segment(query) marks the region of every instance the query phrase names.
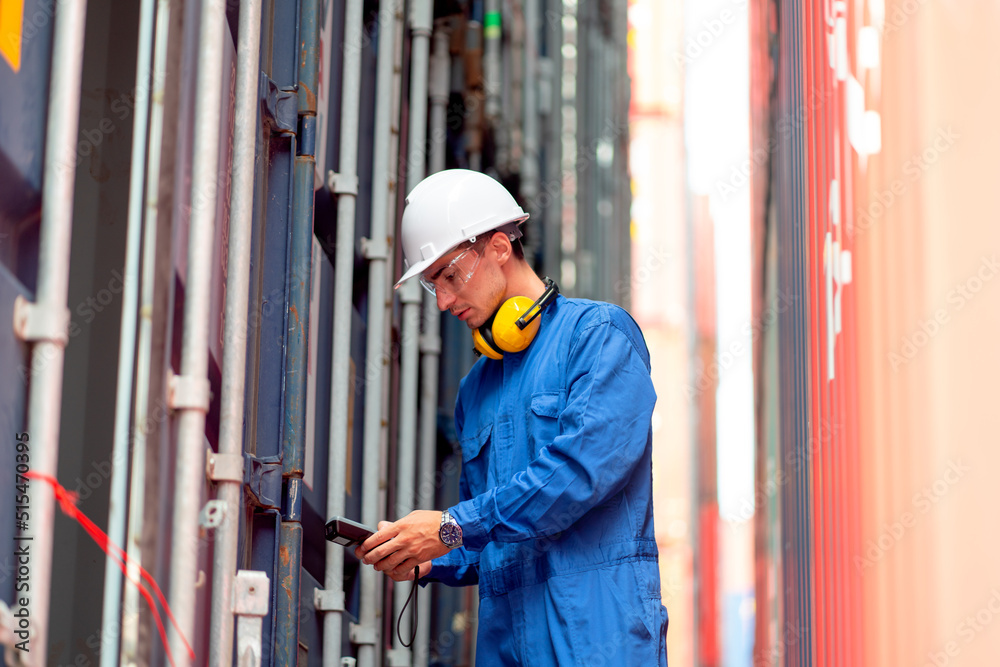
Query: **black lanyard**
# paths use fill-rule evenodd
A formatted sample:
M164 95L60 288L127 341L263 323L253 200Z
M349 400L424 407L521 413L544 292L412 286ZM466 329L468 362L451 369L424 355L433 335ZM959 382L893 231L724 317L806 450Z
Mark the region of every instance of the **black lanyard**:
M418 616L417 594L419 574L419 566L415 567L414 577L410 593L403 607L397 620L397 635L402 646L406 648L411 648L415 639L416 635ZM400 629L400 624L406 608L410 603L412 599L413 605L411 612L412 620L412 632L409 642L404 641Z

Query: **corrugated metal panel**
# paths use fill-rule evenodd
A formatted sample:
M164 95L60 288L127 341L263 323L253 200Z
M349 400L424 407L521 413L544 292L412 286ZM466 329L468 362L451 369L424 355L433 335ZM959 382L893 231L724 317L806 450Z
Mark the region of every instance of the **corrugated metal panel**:
M5 3L0 18L0 90L5 91L0 97L0 221L12 225L23 220L37 210L40 204L48 91L54 4L41 0ZM33 289L34 276L27 280L15 269L16 274ZM84 137L80 150L88 141ZM88 149L93 150L95 146L88 144ZM2 255L7 262L7 252Z
M769 263L777 262L777 284L759 292L754 313L763 314L776 300L791 297L790 307L780 316L777 338L766 336L755 370L761 378L758 398L763 414L758 437L758 485L768 485L774 473L785 487L779 499L779 513L757 520L766 535L758 541L758 598L761 612L757 634L759 656L787 655L788 664L857 664L856 642L843 640L860 635L857 583L848 560L857 539L857 507L851 499L857 484L853 357L853 302L851 289L843 283L841 251L852 249L843 214L851 197L850 161L844 157L847 143L843 112L843 88L836 76L841 51L836 50L837 20L846 18L847 8L760 2L754 6L755 45L754 52L754 151L763 149L776 164L769 172L776 182L755 186L753 206L757 240L776 232L777 253L773 258L760 240L756 245L762 285L768 285ZM767 95L771 66L777 74L777 107L772 114ZM774 454L775 437L768 430L773 417L781 423L779 457ZM772 600L771 590L784 581L784 601ZM783 542L786 547L780 560L771 552L773 545ZM777 378L768 350L779 356ZM777 50L766 50L769 37L776 40ZM767 209L769 187L777 196Z
M586 18L589 41L581 40L579 77L580 91L578 108L583 164L575 171L572 198L579 194L581 215L579 252L591 269L586 295L628 303L628 292L614 289L620 285L628 286L629 218L630 191L626 165L628 86L623 76L625 48L625 0L605 0ZM260 120L251 257L252 269L248 333L246 426L245 450L260 460L255 468L260 476L261 465L280 467L281 443L286 424L283 410L287 323L289 234L295 138L268 123L262 110ZM190 206L190 159L194 127L200 123L220 123L224 130L222 152L229 154L225 139L231 130L229 113L210 119L195 118L193 92L199 61L196 51L198 3L188 3L172 15L169 36L169 79L165 104L166 139L163 144L158 223L157 293L156 332L153 342L153 381L137 390L160 398L166 371L175 364L180 347L180 315L183 296L186 246L183 237ZM324 543L320 527L325 520L327 414L329 383L329 361L323 362L329 349L328 304L333 282L329 260L322 256L320 263L318 322L315 345L317 355L316 400L306 417L316 420L311 488L304 493L301 553L286 553L288 566L294 577L300 554L303 583L299 611L300 642L310 664L317 664L319 628L311 602L311 593L323 573L322 554ZM169 526L174 469L173 429L163 405L164 429L158 429L148 438L147 479L131 481L146 487L142 544L144 562L165 589L169 582L169 530L163 533L162 526ZM267 500L260 506L246 507L241 520L239 565L265 571L271 579L271 614L264 620L265 662L274 665L277 636L282 633L274 597L280 594L279 534L297 528L293 522L283 523L274 505L280 504L282 493L271 486L266 489ZM6 112L13 95L0 98L0 205L0 218L6 223L35 215L40 176L41 128L37 122L30 133L18 128L18 139L36 141L28 148L4 134L20 117ZM278 89L289 91L297 84L298 27L298 3L279 3L272 0L264 3L262 38L261 69ZM90 280L95 266L101 266L117 251L115 243L125 240L119 221L125 208L119 200L127 199L127 189L121 188L114 198L103 196L111 186L86 188L86 197L102 198L100 205L88 213L92 222L103 216L109 224L100 238L105 247L94 250L93 235L80 235L74 244L74 262ZM474 600L468 591L450 591L436 596L440 615L434 626L438 641L435 649L443 662L454 664L467 663L472 653L471 632L452 630L472 618L469 609ZM371 166L374 83L374 51L378 40L366 41L361 136L359 143L360 187L356 231L358 239L368 233L370 174ZM443 381L448 390L441 393L439 431L442 447L439 458L446 460L451 455L446 445L455 445L451 417L457 379L470 365L468 331L458 322L446 338L445 358L456 360ZM329 72L330 112L327 118L327 146L318 147L320 152L327 150L328 164L335 167L340 138L332 128L339 127L340 67L342 32L341 3L334 4L332 43L324 54L325 71ZM110 42L104 37L134 23L134 15L117 11L122 2L92 2L90 8L88 40L106 59ZM360 516L361 423L361 392L354 394L352 440L349 450L347 515ZM20 101L44 101L46 92L40 82L47 78L48 61L33 75L35 49L47 58L48 42L42 31L22 42L19 80L32 80L34 98L24 95ZM364 280L357 283L352 321L351 359L360 380L351 384L359 390L363 385L365 318L370 304ZM563 187L561 153L562 104L551 104L552 130L546 138L554 147L541 147L540 159L556 190ZM514 112L507 127L490 129L513 140L505 165L493 164L497 156L484 148L482 160L487 169L501 167L510 184L518 184L517 154L521 149L518 138L522 120ZM28 278L33 260L31 229L19 241L16 271L2 273L9 279L0 294L26 293L33 286ZM92 387L106 378L106 372L87 367L79 352L73 357L81 371L64 404L77 415L66 423L83 423L88 417L73 402L82 387ZM315 233L328 251L336 222L332 214L333 198L323 190L316 196ZM61 471L76 471L91 464L94 452L104 451L106 438L91 438L93 430L87 429L87 437L94 442L91 449L69 447L61 462ZM166 662L158 639L146 632L151 622L148 609L142 608L139 655L154 665ZM120 144L114 152L107 143L107 156L116 155L115 163L93 161L91 173L83 175L95 180L108 175L100 170L111 170L111 183L117 183L129 170L116 157L128 147L119 139ZM16 431L23 405L23 383L13 385L1 401L10 431ZM211 589L209 576L199 593L198 635L190 638L197 650L200 664L207 642L206 601ZM545 40L537 40L549 55L558 55L561 50L561 16L546 13ZM225 271L224 226L220 224L217 242L220 252L219 269L212 280L216 296L213 317L220 315ZM82 565L78 568L62 568L59 573L75 591L101 584L87 574L91 571ZM449 163L468 161L467 148L460 140L466 129L449 124ZM561 200L554 197L543 214L534 219L538 238L548 216L554 224L548 230L562 231ZM439 486L435 506L448 506L457 494L457 474L449 474ZM222 161L219 172L219 220L226 221L229 163ZM5 353L11 367L23 359L24 348L10 336L0 341L0 357ZM357 611L356 563L349 563L345 575L349 610ZM210 372L216 399L220 396L218 367L222 342L215 328L211 345L216 364ZM205 533L197 561L192 559L191 567L210 573L205 557L210 551L211 532ZM556 246L548 256L546 270L558 274L561 267L551 265L560 258L559 239L547 234L546 246ZM78 614L77 610L66 607L55 610L80 627L97 619ZM505 56L511 65L520 62L525 54L513 51L522 45L521 35L515 42L504 44ZM85 68L85 81L107 80L104 61L100 66ZM557 68L550 84L555 98L561 91L561 69ZM482 14L481 5L460 3L452 9ZM103 112L98 92L88 91L93 96L86 108ZM41 3L30 0L25 4L25 17L33 18ZM216 427L211 418L206 427L206 446L212 446ZM10 533L12 518L0 519L0 537ZM114 63L116 75L133 64L124 60ZM32 122L44 116L44 104L30 113ZM15 164L15 171L6 170L14 155L27 161ZM554 1L543 3L561 13L563 4ZM6 197L6 185L17 190L18 197ZM110 345L100 353L114 355L117 347ZM78 438L84 437L82 429L66 429ZM252 484L264 497L265 484ZM50 27L51 17L43 18L41 28ZM77 291L91 289L78 280ZM230 25L236 18L232 6L229 11ZM17 86L8 86L0 79L3 90L14 90ZM370 21L368 35L378 35ZM452 47L460 49L463 40L455 40ZM93 354L95 342L84 346ZM124 138L124 121L117 137ZM231 47L227 54L229 65L233 54ZM361 267L364 261L358 254L356 260ZM394 410L390 409L389 420L395 419ZM10 592L5 589L0 592L9 599ZM79 600L95 596L78 594ZM367 9L372 10L376 3L366 3ZM0 77L7 72L0 63ZM92 396L87 406L97 405ZM61 557L72 558L68 549ZM14 3L3 5L6 13ZM206 482L205 491L210 492L211 484ZM96 564L100 557L88 558ZM4 250L16 246L3 244ZM225 76L233 76L230 67ZM455 465L446 468L455 473Z
M8 478L0 486L9 499L14 497L15 446L17 442L15 434L23 432L26 425L25 416L25 405L31 361L27 346L16 338L11 330L0 337L0 362L8 371L9 377L0 389L0 425L8 435L0 450L0 468L8 472ZM18 279L11 274L4 266L0 266L0 312L13 313L15 299L20 296L30 299L30 295ZM0 561L0 599L12 607L15 596L15 574L17 564L12 550L8 549ZM7 544L14 544L15 526L15 515L12 506L10 510L0 515L0 538ZM41 446L31 444L29 439L29 447Z
M278 535L281 523L279 511L273 511L253 513L251 528L253 539L250 557L250 569L266 572L271 583L268 613L263 619L262 665L274 665L274 639L276 635L277 616L275 612L276 608L279 557L278 550Z
M1000 368L996 334L1000 329L1000 309L996 257L1000 236L996 117L1000 94L990 82L1000 60L995 39L1000 7L991 2L908 4L898 0L885 3L885 20L879 31L880 64L867 74L856 65L852 70L864 93L864 109L881 113L882 151L856 163L856 201L850 209L856 231L858 395L861 533L851 564L863 585L864 663L983 665L995 663L1000 647L996 613L999 537L992 514L1000 499L995 472L1000 466L995 380ZM850 24L856 30L877 20L859 15Z

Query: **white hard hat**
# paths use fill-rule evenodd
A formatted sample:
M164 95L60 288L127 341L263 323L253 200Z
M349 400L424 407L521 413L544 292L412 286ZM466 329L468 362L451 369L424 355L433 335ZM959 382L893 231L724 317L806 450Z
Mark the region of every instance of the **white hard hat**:
M406 271L394 287L398 288L405 281L421 273L451 249L475 236L507 225L515 227L529 217L516 202L512 195L496 180L482 173L463 169L452 169L438 172L426 178L416 185L406 198L401 225L401 242L405 260Z

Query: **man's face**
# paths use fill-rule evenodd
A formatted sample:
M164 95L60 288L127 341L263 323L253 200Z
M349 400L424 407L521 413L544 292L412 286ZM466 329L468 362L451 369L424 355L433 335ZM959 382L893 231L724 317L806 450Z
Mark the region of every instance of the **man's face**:
M423 273L424 279L435 284L437 288L435 293L438 308L443 311L447 310L466 323L470 329L478 328L493 314L501 302L504 291L503 277L496 260L496 252L488 245L478 244L472 248L461 248L453 250L443 256ZM459 278L447 280L456 273Z

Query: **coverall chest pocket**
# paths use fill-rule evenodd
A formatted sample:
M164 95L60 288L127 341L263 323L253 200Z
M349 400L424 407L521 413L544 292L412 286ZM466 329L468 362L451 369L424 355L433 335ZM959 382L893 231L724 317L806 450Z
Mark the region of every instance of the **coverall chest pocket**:
M550 444L559 434L559 427L558 420L563 408L564 397L560 391L543 391L532 394L529 412L527 416L527 433L532 443L533 459L542 448Z
M490 464L492 423L471 428L467 427L463 430L460 442L463 466L462 474L466 481L473 496L483 493L489 486L495 485L496 481L495 471L490 470L492 466Z

